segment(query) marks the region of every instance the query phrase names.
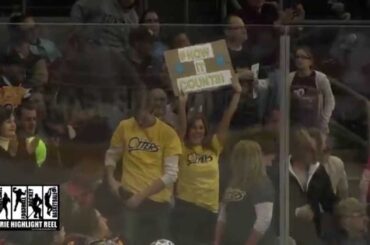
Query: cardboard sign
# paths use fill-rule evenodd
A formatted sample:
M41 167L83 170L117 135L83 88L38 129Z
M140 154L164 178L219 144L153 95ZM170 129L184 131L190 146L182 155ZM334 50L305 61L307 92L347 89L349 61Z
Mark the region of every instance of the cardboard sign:
M225 40L220 40L214 42L191 46L174 50L165 51L165 59L174 90L175 95L182 93L190 93L208 90L212 90L221 87L230 85L237 80L228 51Z

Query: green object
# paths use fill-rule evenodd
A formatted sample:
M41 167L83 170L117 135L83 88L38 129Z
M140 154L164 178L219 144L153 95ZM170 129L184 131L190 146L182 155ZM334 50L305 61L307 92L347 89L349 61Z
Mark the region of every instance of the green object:
M35 153L36 157L36 160L38 167L41 167L45 161L47 156L47 148L45 143L40 139L39 140L38 145L37 145Z

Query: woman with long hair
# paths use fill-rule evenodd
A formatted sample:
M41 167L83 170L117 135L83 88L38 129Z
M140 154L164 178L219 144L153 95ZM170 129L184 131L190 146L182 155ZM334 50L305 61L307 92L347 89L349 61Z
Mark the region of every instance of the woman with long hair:
M275 242L270 224L272 220L274 200L274 189L272 183L266 173L265 165L263 162L263 155L260 145L254 141L247 140L243 140L235 145L231 155L231 179L228 187L225 192L222 206L220 211L216 233L215 244L230 245L256 245L264 244L269 245Z
M174 226L175 244L184 245L204 243L208 244L212 241L214 228L216 223L219 206L219 157L222 151L231 119L237 108L240 97L241 90L240 83L234 85L234 94L227 109L224 114L215 134L210 133L205 120L203 116L198 114L193 115L187 120L186 109L186 96L180 96L179 111L180 124L178 132L183 143L183 154L180 159L178 179L175 194Z
M288 80L291 90L291 120L293 125L309 128L315 127L320 129L323 133L329 133L329 122L335 106L335 99L331 87L330 82L325 74L314 69L314 56L309 47L298 47L295 52L294 55L296 71L292 72L289 76Z

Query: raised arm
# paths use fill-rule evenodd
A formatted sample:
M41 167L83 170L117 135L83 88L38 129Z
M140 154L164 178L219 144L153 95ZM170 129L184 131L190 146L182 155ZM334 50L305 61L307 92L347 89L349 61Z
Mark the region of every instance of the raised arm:
M182 92L179 96L179 112L178 110L179 123L178 134L181 140L184 140L187 129L187 119L186 110L187 98L188 98L187 94L182 94Z
M239 102L241 94L241 90L242 90L241 86L239 82L238 82L233 85L234 91L232 98L228 107L224 113L220 123L218 127L217 134L218 139L222 144L225 142L228 130L233 116L238 107Z

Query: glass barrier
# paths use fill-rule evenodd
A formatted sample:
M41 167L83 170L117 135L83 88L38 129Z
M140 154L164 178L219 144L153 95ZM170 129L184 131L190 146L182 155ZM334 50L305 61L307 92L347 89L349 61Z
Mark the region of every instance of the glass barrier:
M333 244L365 238L368 169L362 166L367 159L369 97L366 74L367 60L367 28L323 27L245 26L239 18L233 17L227 26L171 25L128 26L122 25L0 25L1 42L0 71L0 240L7 244L121 244L137 245L164 244L214 244L218 245L255 244ZM358 199L345 199L350 196Z

